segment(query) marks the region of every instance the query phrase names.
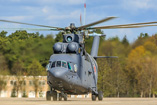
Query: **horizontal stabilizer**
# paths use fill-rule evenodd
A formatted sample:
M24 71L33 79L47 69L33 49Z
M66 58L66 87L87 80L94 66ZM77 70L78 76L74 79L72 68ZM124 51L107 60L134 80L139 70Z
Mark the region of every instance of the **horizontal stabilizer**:
M118 58L118 56L98 56L94 57L95 59L100 58Z
M92 33L93 34L88 34L88 36L107 36L104 34Z

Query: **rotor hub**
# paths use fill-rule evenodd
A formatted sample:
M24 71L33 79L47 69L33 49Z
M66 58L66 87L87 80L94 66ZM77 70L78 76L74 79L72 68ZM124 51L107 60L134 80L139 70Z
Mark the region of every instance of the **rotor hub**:
M75 29L76 28L74 23L71 23L70 26L71 29Z

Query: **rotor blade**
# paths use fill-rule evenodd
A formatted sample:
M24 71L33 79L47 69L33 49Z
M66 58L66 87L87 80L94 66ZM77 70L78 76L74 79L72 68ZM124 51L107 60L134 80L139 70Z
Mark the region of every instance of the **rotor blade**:
M49 29L42 29L38 28L40 29L36 28L0 28L0 30L11 30L12 31L17 30L21 30L34 31L59 31L56 29L51 29L53 28Z
M136 29L136 27L140 27L153 26L157 26L152 24L154 24L157 23L157 22L146 22L144 23L138 23L130 24L118 25L104 26L97 27L93 27L93 29L108 29L117 28L121 27L119 28L125 27L129 27L130 25L131 28L135 26ZM151 24L149 25L144 25L146 24Z
M51 28L56 28L58 30L65 30L63 28L55 27L43 25L39 25L35 24L25 23L13 21L5 20L0 20L2 22L14 23L19 24L29 25L34 26L44 27Z
M107 17L107 18L94 22L89 24L78 27L78 29L81 29L89 27L103 22L108 21L112 19L117 18L118 17Z
M118 56L95 56L97 57L93 57L97 59L98 58L118 58Z
M152 24L148 25L139 25L125 26L111 26L113 27L109 26L100 27L88 28L91 29L112 29L125 28L137 28L144 27L153 26L157 26L157 24Z

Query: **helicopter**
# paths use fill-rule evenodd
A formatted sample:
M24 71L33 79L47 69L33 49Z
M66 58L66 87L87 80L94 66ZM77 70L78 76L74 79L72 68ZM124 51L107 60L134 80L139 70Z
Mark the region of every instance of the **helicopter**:
M79 95L91 93L91 97L92 101L96 101L97 97L99 101L103 101L103 92L97 88L98 72L98 68L97 61L95 61L99 58L118 58L115 56L98 56L98 51L99 47L100 37L105 35L94 33L88 33L89 31L93 31L97 29L108 29L129 28L137 28L151 26L157 26L156 21L154 22L137 23L131 24L116 25L104 26L98 26L94 27L92 26L117 18L113 16L111 16L95 22L77 27L76 27L74 23L71 23L69 27L65 27L65 28L42 25L32 24L19 22L6 20L0 20L2 22L7 22L12 23L29 25L43 27L47 27L43 29L25 29L20 28L20 30L28 30L33 31L31 30L40 31L62 31L63 35L63 42L58 42L53 45L53 54L50 56L49 63L47 66L47 82L50 88L50 90L46 92L46 100L49 101L53 98L53 101L62 100L67 101L67 95ZM94 37L92 46L90 54L86 52L85 47L85 38L86 36L90 36Z

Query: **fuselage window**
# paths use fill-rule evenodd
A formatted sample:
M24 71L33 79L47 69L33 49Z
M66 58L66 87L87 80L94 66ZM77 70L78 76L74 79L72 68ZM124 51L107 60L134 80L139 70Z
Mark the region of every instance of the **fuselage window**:
M67 67L67 63L64 61L62 61L62 67L68 68Z
M52 63L51 68L54 68L55 67L56 61Z
M76 74L77 70L77 66L78 65L74 64L74 71Z
M57 61L56 67L61 67L61 61Z

